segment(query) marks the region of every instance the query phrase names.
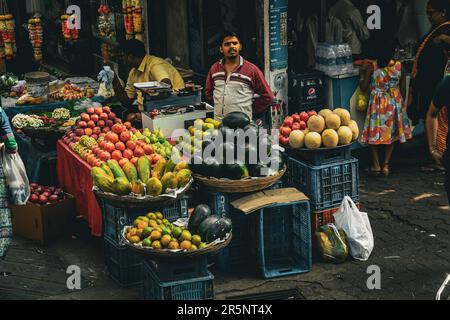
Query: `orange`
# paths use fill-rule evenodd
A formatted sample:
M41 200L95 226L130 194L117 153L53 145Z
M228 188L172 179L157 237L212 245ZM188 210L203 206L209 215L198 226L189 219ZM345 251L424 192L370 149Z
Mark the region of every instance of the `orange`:
M168 246L168 245L171 241L171 236L169 235L166 235L162 236L162 237L160 241L162 245L164 248Z
M151 234L150 235L150 239L153 241L161 239L162 234L161 233L161 232L157 230L153 230Z
M183 250L188 250L188 252L191 248L191 242L187 240L186 240L182 242L181 241L180 248Z
M137 243L141 241L139 236L135 235L133 236L131 236L129 240L131 243Z
M168 247L168 249L175 250L179 249L179 245L178 242L174 241L170 241L172 242L169 242Z
M149 222L149 226L153 228L159 227L158 226L158 225L156 221L154 220L150 220Z
M148 227L148 223L142 220L137 224L137 228L140 229L146 229L144 228Z

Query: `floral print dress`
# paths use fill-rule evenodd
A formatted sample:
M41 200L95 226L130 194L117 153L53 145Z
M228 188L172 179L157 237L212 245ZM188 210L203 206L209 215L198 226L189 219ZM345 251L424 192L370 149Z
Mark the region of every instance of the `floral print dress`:
M374 145L391 144L396 141L403 143L411 138L411 130L409 120L406 113L404 101L400 91L401 67L401 62L397 61L391 61L388 67L382 68L378 68L375 64L370 86L371 95L363 132L361 142Z

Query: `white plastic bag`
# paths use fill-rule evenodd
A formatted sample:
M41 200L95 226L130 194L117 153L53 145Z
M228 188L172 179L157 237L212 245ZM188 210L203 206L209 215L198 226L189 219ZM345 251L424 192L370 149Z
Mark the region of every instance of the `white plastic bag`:
M345 196L338 211L334 215L336 228L344 230L347 236L352 257L358 260L367 261L374 247L374 239L371 227L367 213L359 211L355 204L349 196Z
M9 189L10 195L10 203L16 205L25 205L29 198L31 193L30 186L25 167L21 158L18 153L10 154L6 151L4 145L1 148L1 157L5 178Z

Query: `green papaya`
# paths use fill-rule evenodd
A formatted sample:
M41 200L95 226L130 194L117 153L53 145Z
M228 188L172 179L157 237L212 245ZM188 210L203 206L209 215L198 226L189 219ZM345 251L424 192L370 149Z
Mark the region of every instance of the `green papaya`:
M107 192L113 193L114 189L113 188L114 183L114 179L110 176L105 173L102 169L98 167L94 167L91 171L91 175L93 178L94 185L100 188L102 191Z
M181 188L182 188L188 184L191 178L191 171L188 169L182 169L176 173L176 177L178 181L178 187Z
M107 163L113 174L115 178L127 177L126 176L124 172L117 161L115 160L108 160Z
M108 175L113 178L114 178L114 175L109 166L104 162L102 164L101 162L100 168Z
M137 180L137 181L132 182L132 192L138 195L145 195L145 185L141 180Z
M137 170L139 178L142 181L148 181L151 175L151 163L147 156L142 156L138 159L137 164Z
M126 177L119 177L114 180L113 190L113 194L114 193L118 195L126 195L130 194L132 190L132 186L131 184Z
M159 196L162 192L163 187L161 181L158 179L154 177L152 177L147 181L146 186L147 195L155 196Z
M171 172L173 172L175 168L176 164L171 160L169 160L166 165L165 169L164 174Z
M167 162L162 156L157 162L154 168L153 167L152 177L156 178L159 180L161 179L164 174L165 169Z
M138 173L136 168L132 162L131 164L130 160L123 165L123 168L122 168L126 175L128 179L131 183L133 183L137 181L139 177L138 178Z
M176 189L178 185L178 181L174 173L170 172L169 172L165 174L164 175L161 180L162 185L163 187L163 191L167 190L168 189Z

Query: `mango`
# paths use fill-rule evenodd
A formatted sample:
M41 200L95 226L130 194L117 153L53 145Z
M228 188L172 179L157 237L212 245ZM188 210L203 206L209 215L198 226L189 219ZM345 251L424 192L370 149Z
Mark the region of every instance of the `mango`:
M139 180L132 183L132 192L138 195L145 195L145 184L140 180Z
M162 192L163 187L161 181L158 179L154 177L152 178L151 178L147 181L146 186L147 195L155 196L159 196Z
M182 161L183 162L180 162L176 165L174 170L173 170L175 173L180 171L184 169L188 169L188 164L186 162Z

